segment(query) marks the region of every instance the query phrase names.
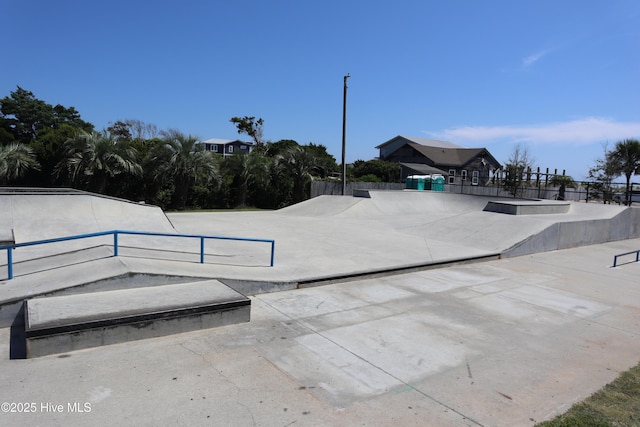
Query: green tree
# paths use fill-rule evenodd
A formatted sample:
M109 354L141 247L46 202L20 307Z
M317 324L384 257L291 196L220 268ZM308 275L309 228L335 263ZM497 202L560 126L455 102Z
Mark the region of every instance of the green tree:
M301 147L315 158L316 168L314 172L319 178L324 178L330 175L334 172L338 172L340 168L336 161L335 157L327 152L327 147L321 144L315 144L311 142Z
M533 166L534 160L529 154L527 147L516 144L505 167L506 176L504 182L504 189L510 193L513 197L521 196L524 189L523 186L525 172Z
M124 122L120 121L110 122L110 126L106 130L117 139L127 141L131 141L133 138L128 125Z
M293 147L286 151L277 158L278 164L282 166L292 178L293 185L291 194L293 203L297 203L306 199L306 190L310 181L319 174L320 168L318 165L318 159L311 150L299 146Z
M235 196L235 198L232 204L237 207L246 207L249 203L251 186L260 186L267 179L270 160L259 153L254 151L248 154L237 154L224 158L221 167L223 174L228 180L228 184Z
M233 117L229 120L237 127L238 134L246 134L251 137L255 144L257 149L260 150L262 145L263 129L264 120L260 118L256 120L254 116L246 116L242 117Z
M16 141L28 144L35 140L42 131L48 128L56 128L63 124L67 124L90 133L93 129L93 125L82 120L79 113L72 107L67 108L59 104L54 106L36 98L33 93L18 86L16 90L0 100L0 124L5 132L10 133Z
M127 119L125 120L119 120L115 122L109 122L110 126L106 129L118 138L122 139L138 141L152 139L158 137L159 133L156 126L139 120L131 119Z
M31 170L37 170L41 168L35 157L32 150L26 145L18 143L14 143L8 145L0 146L0 184L6 184L21 177Z
M163 131L162 143L155 146L150 155L149 167L154 169L154 178L161 181L172 180L174 187L174 191L172 199L172 206L178 209L182 209L186 207L190 192L197 181L202 176L209 177L215 175L217 169L217 165L212 153L204 150L197 137L190 135L186 135L176 130Z
M558 200L565 200L565 196L566 188L577 188L577 184L571 176L563 175L554 175L549 182L550 185L559 187Z
M41 165L41 169L37 172L31 171L25 178L25 183L34 186L44 186L44 187L69 185L69 183L60 181L56 172L56 167L63 159L65 155L64 150L66 141L75 137L78 133L78 129L68 124L63 124L58 127L43 129L35 140L30 143L30 147Z
M95 132L89 133L81 132L73 138L68 139L64 145L64 157L57 167L58 174L67 173L73 183L80 185L87 185L98 193L104 193L108 179L121 174L139 175L143 170L137 161L136 152L128 143L119 141L107 132L99 133Z
M0 114L0 145L7 145L15 142L15 138L13 134L10 130L10 122L6 119Z
M377 182L400 182L400 168L398 163L375 159L370 161L357 160L354 162L352 170L353 178L357 180L362 180L363 177L368 176L373 176L377 177Z
M294 140L290 140L280 140L276 142L267 142L264 152L265 155L270 157L274 157L274 158L283 153L287 150L291 148L299 146L298 142Z
M595 165L589 169L588 177L590 188L588 198L598 199L602 199L604 203L611 202L614 189L612 184L617 174L614 170L613 166L609 160L609 151L606 143L603 147L604 156L595 160Z
M626 180L626 197L625 204L629 205L631 202L631 176L640 173L640 141L633 139L625 139L625 140L617 142L614 148L609 154L608 159L614 172L619 175L624 175Z

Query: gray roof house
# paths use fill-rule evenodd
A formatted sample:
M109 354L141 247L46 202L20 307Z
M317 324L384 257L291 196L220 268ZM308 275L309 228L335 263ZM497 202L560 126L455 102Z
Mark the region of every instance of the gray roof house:
M205 141L201 141L196 144L204 144L204 150L213 152L221 155L224 157L237 154L247 154L251 152L254 144L251 142L245 142L240 140L236 140L215 138L212 138Z
M404 136L399 135L377 146L380 152L379 159L399 163L401 167L401 177L403 181L407 176L417 174L441 174L445 176L449 184L476 185L486 185L491 178L491 174L503 166L494 158L486 148L466 148L447 141Z

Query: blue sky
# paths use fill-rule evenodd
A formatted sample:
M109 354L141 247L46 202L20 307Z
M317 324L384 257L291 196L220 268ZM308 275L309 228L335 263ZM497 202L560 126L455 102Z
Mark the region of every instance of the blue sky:
M382 1L328 0L166 1L0 0L0 34L4 52L0 69L0 97L6 96L19 85L48 103L74 107L100 130L115 120L138 119L165 129L173 128L203 138L237 138L231 116L263 117L265 140L293 139L301 143L323 144L341 162L343 75L350 73L347 103L347 161L377 157L376 146L399 134L447 140L466 147L485 147L504 164L517 143L523 144L541 168L564 169L576 179L583 179L604 147L626 138L640 138L640 3L636 0L450 0L444 1L408 0Z

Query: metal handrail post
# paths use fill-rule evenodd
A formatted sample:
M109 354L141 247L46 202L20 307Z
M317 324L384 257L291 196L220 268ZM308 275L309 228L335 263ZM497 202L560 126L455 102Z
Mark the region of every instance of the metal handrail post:
M273 239L271 242L271 254L270 267L273 267L274 265L275 246L275 242Z
M640 262L640 250L635 250L637 251L632 251L620 254L614 255L614 260L613 267L616 267L617 265L617 261L619 257L630 255L635 253L636 257L635 262Z
M118 255L118 233L117 231L113 231L114 239L114 256L117 257Z
M13 279L13 274L12 255L12 249L13 248L9 247L7 249L7 253L8 273L8 278L9 280Z
M204 237L200 237L200 263L203 264L204 264L204 242L205 238Z

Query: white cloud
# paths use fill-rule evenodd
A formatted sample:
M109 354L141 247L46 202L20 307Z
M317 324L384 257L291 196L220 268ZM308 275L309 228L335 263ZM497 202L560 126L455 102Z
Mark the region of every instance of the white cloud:
M528 67L532 65L538 61L544 56L548 53L548 50L543 50L541 51L533 54L526 57L522 59L522 63L523 67Z
M434 138L446 140L463 145L467 143L519 142L535 144L589 145L594 144L600 144L608 141L614 143L623 139L640 137L640 122L618 122L611 119L595 117L589 117L570 121L531 125L495 126L467 126L447 129L437 132L424 132Z

